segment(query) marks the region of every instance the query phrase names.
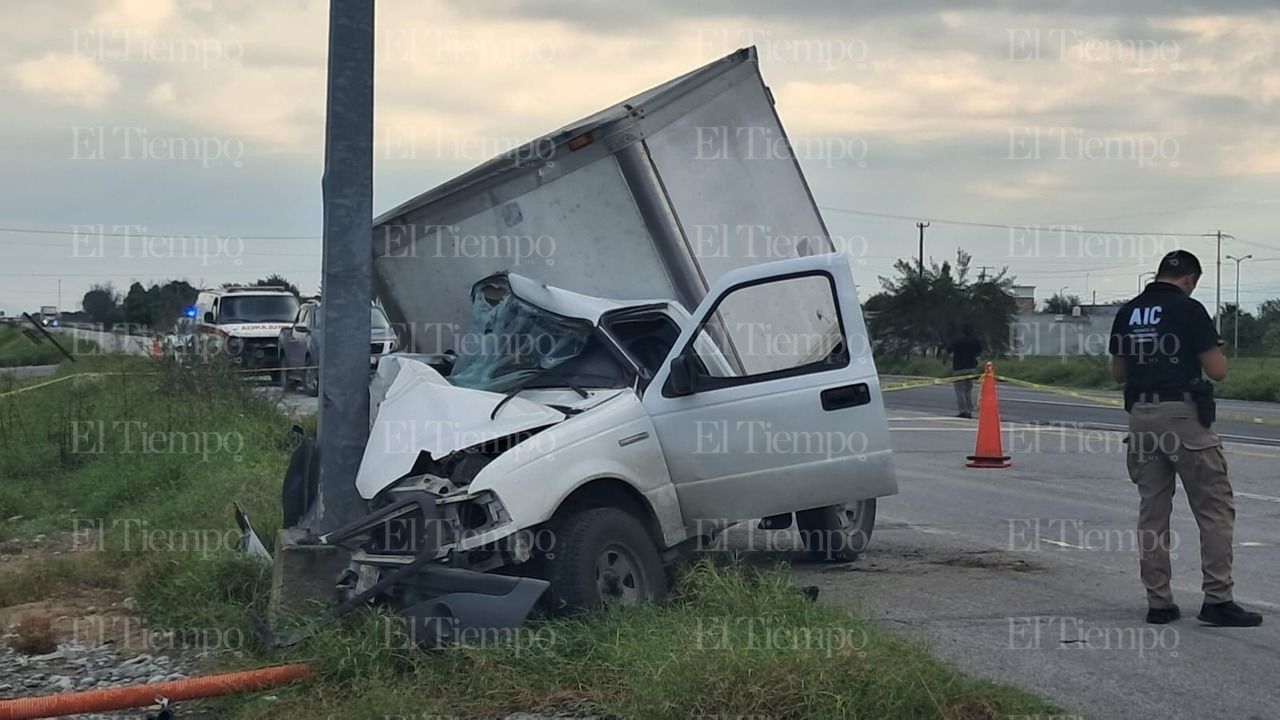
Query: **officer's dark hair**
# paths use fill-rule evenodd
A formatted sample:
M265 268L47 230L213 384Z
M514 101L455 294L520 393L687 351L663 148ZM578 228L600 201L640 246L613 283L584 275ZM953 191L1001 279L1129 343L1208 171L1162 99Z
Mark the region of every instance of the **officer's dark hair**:
M1191 252L1180 249L1168 253L1162 258L1157 271L1157 278L1179 278L1192 275L1197 279L1202 275L1202 267L1197 257Z

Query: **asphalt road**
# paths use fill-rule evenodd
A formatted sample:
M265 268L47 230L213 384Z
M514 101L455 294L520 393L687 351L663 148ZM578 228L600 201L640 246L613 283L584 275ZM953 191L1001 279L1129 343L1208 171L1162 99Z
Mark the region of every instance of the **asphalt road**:
M1280 459L1280 424L1225 422L1220 427L1236 493L1235 578L1237 600L1267 615L1262 628L1224 629L1203 626L1194 619L1201 602L1197 528L1179 490L1175 504L1174 591L1185 617L1163 628L1144 624L1145 598L1138 576L1135 531L1137 495L1124 470L1123 411L1055 394L1000 385L1004 450L1013 457L1011 469L981 470L964 468L964 457L972 452L976 421L954 418L954 394L947 386L887 393L901 494L881 500L872 548L858 563L833 566L798 564L799 581L820 586L823 600L864 611L909 634L927 640L937 654L975 675L1021 686L1045 695L1085 718L1280 718L1280 685L1274 680L1280 662L1280 483L1275 470ZM1231 403L1231 410L1271 419L1278 409L1263 404Z
M1219 422L1236 492L1235 580L1237 600L1267 615L1260 629L1219 629L1200 625L1194 618L1201 602L1197 528L1179 490L1173 521L1175 537L1174 590L1185 617L1163 628L1144 624L1145 598L1138 576L1135 531L1137 495L1124 470L1124 410L1073 397L1003 384L999 386L1005 452L1013 456L1011 469L975 470L963 466L973 447L977 421L954 418L954 391L945 385L886 393L901 494L881 499L872 547L859 562L831 566L812 563L795 552L780 555L795 562L798 583L818 585L823 601L870 614L892 629L926 641L937 655L975 676L1020 686L1050 698L1079 718L1280 718L1280 686L1274 679L1280 664L1280 490L1280 405L1223 401L1219 413L1241 418ZM295 413L315 412L316 400L292 392L280 398L278 387L262 382L262 389ZM789 547L795 536L753 532L753 549ZM742 527L733 532L740 544L748 536ZM768 552L753 554L765 563L773 558Z

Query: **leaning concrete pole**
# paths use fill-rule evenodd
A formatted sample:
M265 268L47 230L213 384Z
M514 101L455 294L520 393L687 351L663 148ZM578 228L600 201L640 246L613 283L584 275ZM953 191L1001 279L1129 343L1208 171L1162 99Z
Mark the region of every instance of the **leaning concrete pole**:
M322 341L323 361L320 369L318 443L320 463L319 491L310 530L324 533L363 514L353 483L368 436L369 405L370 305L372 294L372 208L374 60L374 0L331 0L323 194Z

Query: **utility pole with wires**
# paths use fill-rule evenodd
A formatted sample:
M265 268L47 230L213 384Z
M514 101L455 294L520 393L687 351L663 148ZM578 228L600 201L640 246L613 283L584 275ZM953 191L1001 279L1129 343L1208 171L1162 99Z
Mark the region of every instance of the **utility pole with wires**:
M1216 248L1216 283L1215 320L1215 328L1220 337L1221 334L1221 284L1222 262L1222 238L1235 239L1231 234L1223 233L1220 229L1213 233L1205 233L1201 235L1204 237L1216 237L1217 241Z
M923 269L924 255L925 229L932 224L929 222L917 222L916 224L919 231L919 258L918 267L921 278L924 276L924 267Z

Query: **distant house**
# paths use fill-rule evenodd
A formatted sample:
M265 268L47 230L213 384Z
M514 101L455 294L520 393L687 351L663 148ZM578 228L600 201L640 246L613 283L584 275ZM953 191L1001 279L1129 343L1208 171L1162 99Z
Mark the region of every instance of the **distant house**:
M1035 306L1035 286L1027 285L1016 285L1012 287L1014 299L1018 309L1018 314L1034 312Z
M1070 314L1036 312L1034 286L1014 286L1014 292L1019 311L1010 328L1010 355L1057 356L1106 355L1110 329L1119 306L1087 304L1076 306Z

